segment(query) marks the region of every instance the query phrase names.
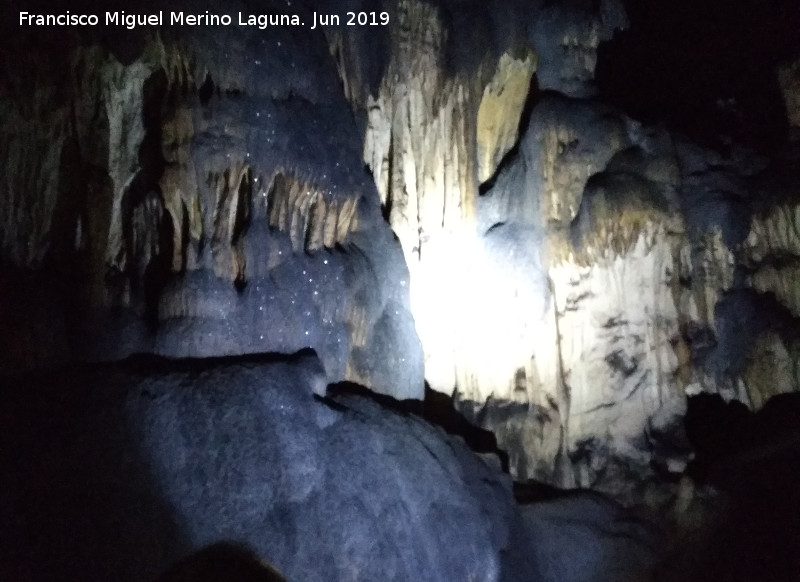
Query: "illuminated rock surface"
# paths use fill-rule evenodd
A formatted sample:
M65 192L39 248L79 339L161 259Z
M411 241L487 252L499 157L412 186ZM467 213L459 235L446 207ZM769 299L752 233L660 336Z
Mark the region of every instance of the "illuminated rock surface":
M313 352L297 355L174 361L143 357L117 364L20 377L0 391L0 434L5 444L0 461L0 515L7 526L0 532L0 575L12 580L150 580L185 556L223 540L251 550L274 565L289 580L463 580L517 582L623 581L663 570L663 532L615 503L592 492L524 495L524 505L514 503L510 480L491 454L479 459L463 442L397 405L393 411L340 385L324 400L313 396L325 374ZM193 568L182 566L199 577L166 579L218 580L237 572L256 574L238 550L217 546L197 557Z
M315 348L324 369L311 388L320 396L329 382L348 380L399 399L423 397L424 385L449 397L468 420L494 433L513 479L597 490L668 517L678 531L716 503L705 486L735 483L752 465L739 464L728 480L701 479L690 461L699 442L683 429L691 395L717 394L740 411L766 409L785 392L798 392L800 363L800 224L797 137L797 55L757 70L756 45L722 71L669 67L651 51L631 74L656 76L646 88L629 83L630 94L687 111L636 108L613 84L626 70L609 71L608 58L622 58L631 36L618 33L650 10L665 10L656 2L631 5L630 22L619 1L504 2L386 0L392 26L246 29L174 28L110 35L16 33L0 55L0 164L0 373L97 359L116 360L136 352L199 358ZM689 23L691 63L726 64L702 42L720 33ZM756 83L734 94L716 94L704 87L730 73ZM577 498L576 508L614 523L618 511ZM613 545L589 556L576 578L623 551ZM727 493L742 507L761 484ZM774 127L760 127L780 114L789 140L780 141ZM710 76L696 95L689 86L699 73ZM549 528L547 509L528 528ZM652 51L671 48L654 35ZM795 443L777 447L792 460ZM731 31L727 13L720 15L719 28ZM754 40L746 30L729 38ZM365 8L355 1L336 10Z
M0 457L0 517L5 525L0 534L0 576L5 580L150 580L184 555L220 540L244 543L273 564L291 581L374 580L400 581L527 580L525 570L507 571L508 554L525 550L511 533L518 523L508 476L500 472L495 458L478 459L464 444L414 416L388 410L365 397L343 394L324 402L313 397L314 384L325 379L321 364L312 354L285 360L253 357L248 360L171 362L141 359L131 363L26 379L24 384L7 384L1 394L0 431L4 445Z
M449 3L439 12L425 2L398 2L401 24L390 39L384 80L352 89L364 76L364 63L341 51L340 73L354 109L366 119L365 161L372 170L389 220L401 242L411 274L411 305L425 353L425 378L433 389L455 396L460 411L497 435L515 478L602 489L622 499L660 505L674 499L674 487L650 488L659 470L680 475L692 453L681 429L687 395L707 391L758 406L773 393L797 390L795 354L794 215L800 181L790 162L772 161L734 143L721 151L696 144L683 135L636 122L613 107L591 99L598 44L628 23L618 3L546 5L514 13L518 27L502 36L497 19L486 14L482 57L466 61L447 59L468 17L449 19ZM527 53L537 67L524 108L514 96L500 107L493 96L498 79L519 87ZM520 127L515 147L486 141L484 120L492 117L491 127Z
M379 195L361 164L361 142L321 33L294 33L290 29L172 28L157 36L153 28L117 35L104 44L68 34L46 63L23 51L42 39L35 37L4 53L0 153L5 177L0 188L0 243L4 266L0 289L16 300L3 306L13 332L4 332L0 365L5 369L33 367L75 360L109 360L140 352L199 357L260 352L290 352L311 346L322 356L330 381L351 380L400 398L422 397L423 385L422 355L408 304L408 276L401 250L381 216Z

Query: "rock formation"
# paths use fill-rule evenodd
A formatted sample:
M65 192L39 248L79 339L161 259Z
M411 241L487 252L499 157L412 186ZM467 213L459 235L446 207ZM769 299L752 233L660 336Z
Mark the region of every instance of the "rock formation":
M424 399L429 412L452 396L451 427L472 423L492 435L513 480L559 488L586 488L665 516L678 534L692 528L692 514L718 511L716 486L747 516L747 495L732 484L753 465L731 453L734 479L703 478L704 433L684 424L706 397L729 402L734 432L742 418L800 391L800 139L799 48L776 36L777 49L754 48L741 58L710 51L721 30L742 42L756 41L727 14L713 31L689 22L685 49L707 66L680 72L669 39L652 40L652 84L626 92L625 74L642 81L635 44L687 16L658 2L586 1L399 0L330 2L240 0L225 9L295 15L309 23L313 12L386 11L390 24L370 26L168 26L127 29L13 27L0 45L0 375L32 390L11 389L2 430L12 444L36 448L34 457L3 451L5 487L23 496L0 502L0 517L23 498L40 521L67 495L81 495L68 463L94 472L92 443L109 430L112 441L98 453L122 519L139 503L165 537L143 542L151 577L188 553L224 539L244 542L291 579L580 579L622 552L638 575L653 563L654 532L593 492L517 510L501 472L418 419L389 414L371 399L328 392L330 385L346 381L397 400ZM545 530L564 526L570 541L581 536L559 521L578 512L598 545L575 573L549 554ZM29 525L4 566L12 578L31 555L19 547L48 548L55 539ZM39 511L24 489L42 472L66 483ZM140 353L185 360L181 363L146 360L155 368L143 375L111 364ZM318 355L302 361L212 360L251 354L291 354L310 347ZM121 482L136 445L143 449L141 481L130 490ZM751 454L793 460L798 443L790 437ZM134 576L130 555L110 556L101 577ZM31 430L42 421L65 457L35 447ZM776 2L752 22L778 36ZM63 418L43 421L52 407L72 412L86 435ZM65 552L86 563L88 547L67 543ZM117 532L100 515L94 540ZM632 544L606 543L620 525ZM800 18L786 12L785 22L794 37ZM60 369L64 386L38 372ZM311 534L316 554L299 540ZM208 488L221 482L224 500ZM63 524L81 520L67 510ZM130 536L149 530L135 522ZM121 426L103 424L106 412ZM342 518L357 526L343 533Z
M321 355L331 381L352 380L401 398L422 397L423 384L421 351L408 306L407 274L401 251L381 216L379 197L359 160L362 146L321 33L298 35L285 28L260 29L170 27L102 40L71 30L47 65L26 52L42 41L42 31L3 54L3 124L0 153L7 174L0 191L4 273L0 287L26 297L24 310L19 302L6 304L13 335L4 334L1 365L6 369L51 365L77 359L106 361L137 352L196 357L269 351L288 352L311 346Z
M384 42L389 48L382 82L363 83L364 66L336 35L329 34L353 109L365 118L365 161L372 170L388 218L402 244L411 274L411 304L425 352L425 377L433 389L455 395L462 412L497 435L516 479L534 478L561 485L602 488L630 501L652 494L628 489L632 481L653 478L653 466L680 473L691 453L680 430L687 393L712 392L759 406L771 393L796 390L794 343L793 226L798 178L791 169L735 144L720 152L661 127L649 127L594 99L593 75L599 43L628 23L619 3L537 5L525 11L509 1L500 12L514 17L501 20L471 5L454 19L455 6L406 1L396 3L400 24ZM464 12L485 23L475 42L483 49L462 60L456 40L471 20Z
M314 354L299 354L293 358L252 356L248 359L174 362L143 357L126 363L29 378L24 387L9 381L0 395L3 452L0 456L0 516L6 525L0 534L0 576L7 580L152 580L183 556L222 540L246 545L293 581L367 580L480 581L525 580L524 571L506 572L507 553L525 553L511 533L518 523L508 475L501 473L496 458L479 459L461 442L415 416L389 410L364 397L339 393L324 401L313 395L314 385L325 373Z

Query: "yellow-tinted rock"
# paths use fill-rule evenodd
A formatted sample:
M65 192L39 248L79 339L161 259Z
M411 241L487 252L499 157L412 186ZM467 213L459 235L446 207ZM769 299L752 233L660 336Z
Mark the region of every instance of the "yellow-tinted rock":
M536 67L535 56L529 51L524 58L515 58L506 53L501 56L492 80L484 89L477 116L478 178L481 184L493 176L500 162L517 141L521 115L529 96L532 77Z
M338 243L342 243L350 232L357 227L356 213L357 209L357 198L351 197L328 200L330 194L316 185L283 174L278 174L274 177L269 193L268 221L270 226L289 234L294 251L312 251L324 248L332 248Z

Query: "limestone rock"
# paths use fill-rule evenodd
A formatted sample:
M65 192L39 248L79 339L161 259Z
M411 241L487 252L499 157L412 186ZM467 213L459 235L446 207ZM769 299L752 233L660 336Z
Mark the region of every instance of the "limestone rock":
M543 3L529 32L531 42L540 57L540 65L538 73L539 84L542 89L549 89L573 97L589 97L595 95L594 76L597 59L597 50L600 42L610 39L615 31L627 27L627 17L621 2L617 0L603 0L599 2L588 2L581 0L570 0L565 2Z
M675 147L667 132L649 131L602 104L575 98L590 95L597 44L625 22L618 4L605 2L598 11L582 5L537 6L520 16L503 38L497 21L488 15L489 49L481 59L465 62L451 56L458 24L481 12L473 6L463 7L461 19L446 20L450 4L433 5L407 1L397 3L399 26L384 41L386 60L381 82L375 82L353 45L338 32L327 35L353 109L365 116L365 160L372 171L388 219L399 238L410 269L411 304L425 352L425 376L432 389L455 394L459 408L476 422L495 432L510 456L512 475L566 485L594 486L617 479L603 468L619 451L620 467L629 461L645 473L652 459L646 434L652 418L681 412L681 390L673 377L689 382L689 350L681 336L683 320L678 311L687 301L679 282L686 269L678 189L682 178ZM681 464L686 451L662 451L664 464ZM534 93L536 84L568 94ZM536 81L532 81L533 48L538 66ZM509 147L521 122L518 148ZM561 35L569 50L559 58ZM630 318L624 314L634 305L640 306ZM614 289L607 303L598 297ZM602 327L611 320L623 328ZM579 330L594 329L590 338Z
M800 314L800 303L794 283L797 269L797 259L800 255L800 239L796 225L800 224L800 207L794 200L787 200L763 214L753 216L745 247L744 258L754 271L751 275L753 287L762 292L773 292L779 301L795 314Z
M630 502L674 496L674 492L647 493L649 486L630 486L632 475L643 482L659 479L653 467L680 474L691 455L681 427L686 392L710 391L756 406L775 391L796 390L792 375L796 354L791 262L773 258L793 256L794 173L777 182L762 179L771 170L764 159L735 145L726 153L705 149L663 129L645 127L600 103L546 92L537 98L519 143L476 199L475 213L455 221L436 216L451 232L448 242L427 238L427 252L409 254L414 285L427 289L414 309L426 352L426 378L434 389L455 394L457 405L471 420L496 433L500 447L508 450L511 473L519 479L534 478L559 485L597 488ZM765 188L780 205L759 204L755 193ZM773 292L791 313L769 298ZM765 376L758 371L768 366L774 373Z
M512 159L477 206L483 245L504 236L507 251L493 260L498 288L511 288L519 303L492 291L495 302L484 302L486 321L508 321L506 328L486 326L474 350L495 354L495 375L487 378L480 360L473 357L455 363L468 371L456 387L460 405L474 420L496 431L500 445L509 449L512 472L520 479L534 478L562 485L611 488L622 480L623 465L647 473L653 458L647 435L652 419L670 410L679 415L682 395L674 380L688 360L681 336L678 308L684 226L675 189L679 178L674 150L662 134L651 134L600 104L547 95L536 105L516 158ZM675 462L687 451L662 449L664 464ZM526 239L509 239L512 228L530 233ZM506 308L517 316L503 319Z
M43 345L41 317L57 321L58 349L18 350L0 355L0 366L8 369L53 364L66 359L109 360L137 352L199 357L316 348L332 381L350 379L401 398L420 398L423 392L422 353L409 311L408 276L400 250L381 216L379 195L361 167L361 142L322 35L276 27L266 31L236 27L185 29L170 27L159 33L147 28L137 52L121 63L112 40L104 45L75 34L55 58L63 74L42 75L31 88L18 80L27 73L11 52L4 52L3 85L21 88L4 98L0 151L7 177L0 188L3 222L1 247L7 277L31 283L26 292L34 298L36 284L64 290L24 308L21 346Z
M8 381L0 392L3 450L0 460L0 516L7 526L0 534L0 576L27 582L55 579L132 580L152 579L186 554L223 540L243 544L278 568L288 580L524 581L524 572L506 572L506 553L522 541L510 536L516 514L508 477L470 452L464 444L414 416L390 411L363 397L339 394L323 401L311 394L321 365L312 354L302 354L290 359L255 357L235 360L174 362L149 359Z
M483 183L490 179L495 173L504 156L510 151L519 138L517 133L524 108L530 96L532 75L535 71L534 54L528 53L523 60L515 58L503 52L491 82L484 89L477 116L478 181Z
M353 91L353 105L365 120L364 158L380 191L384 212L399 239L409 266L412 311L426 352L426 379L434 386L453 386L456 382L451 353L459 351L459 343L469 332L460 310L471 298L453 300L450 288L466 289L472 282L464 276L468 265L460 259L468 257L476 239L473 225L480 181L490 179L517 139L517 133L528 99L536 60L525 38L523 24L529 16L521 7L509 2L505 11L488 10L480 4L444 3L440 6L414 0L404 0L394 4L398 23L386 39L387 57L378 85ZM333 37L334 52L340 55L342 81L346 88L367 77L362 61L353 57L355 51L341 48L341 37ZM483 51L466 50L455 38L468 32Z
M392 26L260 31L174 30L111 42L77 36L61 39L52 60L37 68L24 51L2 53L0 155L8 174L0 186L0 311L7 332L0 334L0 366L35 367L78 359L107 360L138 352L197 357L315 348L330 381L348 379L399 398L421 397L424 378L433 389L453 396L459 411L496 434L514 477L605 490L626 501L674 496L675 488L658 489L664 472L676 483L691 454L681 429L687 395L710 392L757 408L774 393L798 390L798 174L793 156L767 158L725 139L714 150L663 127L647 127L591 97L598 45L626 23L619 2L500 2L490 8L475 0L390 0ZM790 111L793 68L781 73Z

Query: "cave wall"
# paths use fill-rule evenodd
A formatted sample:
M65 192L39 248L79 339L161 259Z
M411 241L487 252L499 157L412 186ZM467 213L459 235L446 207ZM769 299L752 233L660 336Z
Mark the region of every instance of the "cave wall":
M601 488L627 499L667 495L644 484L657 474L683 471L691 451L681 431L687 395L710 391L757 408L772 394L798 390L794 267L798 181L791 158L768 157L728 139L721 147L710 147L667 127L644 125L598 99L594 76L600 45L629 24L620 2L504 5L490 12L470 3L429 3L408 1L394 3L402 24L383 43L389 47L383 80L353 90L366 75L362 61L334 33L329 35L353 109L365 119L364 159L372 171L389 221L402 244L411 275L411 302L425 353L426 379L433 389L454 395L462 413L496 433L516 479L534 478L559 485ZM465 37L475 49L472 59L458 59ZM792 68L779 73L788 87Z
M797 314L798 184L794 154L767 157L729 140L713 148L663 126L642 124L601 100L593 76L604 43L629 24L620 2L501 2L386 0L393 26L351 29L145 29L112 37L65 32L48 38L24 31L2 51L0 157L6 172L0 187L0 275L3 370L56 365L75 360L114 360L136 352L199 357L315 348L331 382L346 379L399 398L422 397L424 379L435 390L454 395L460 411L497 435L515 477L566 486L596 487L629 498L657 471L680 472L691 454L680 429L687 395L710 391L757 408L772 394L798 390ZM796 125L796 65L787 64L777 72L790 125ZM354 0L338 10L370 8Z
M47 32L17 31L19 45L4 51L0 158L6 174L0 189L2 275L4 332L0 363L4 370L56 365L75 360L110 360L141 351L179 357L200 357L259 352L290 352L312 346L322 357L331 382L347 379L402 398L421 397L423 389L422 352L408 305L408 275L400 248L382 217L378 194L361 162L361 138L339 84L334 61L320 30L167 27L126 32L104 39L73 29L46 42Z

